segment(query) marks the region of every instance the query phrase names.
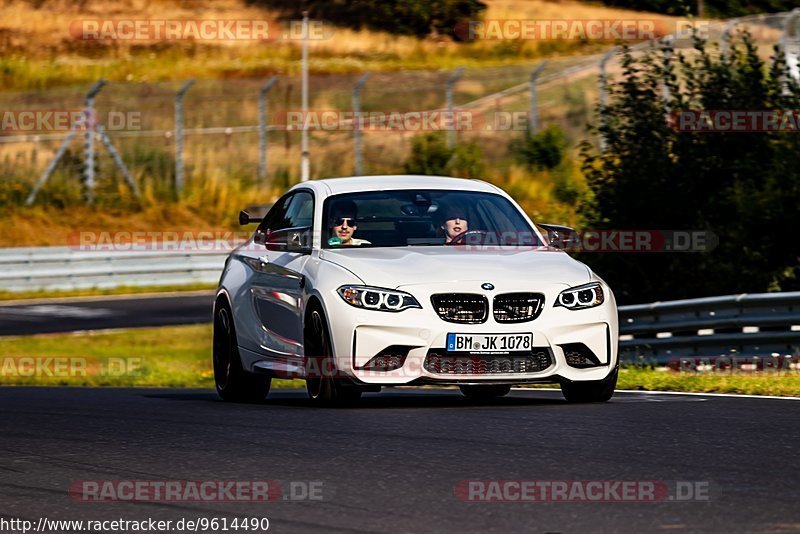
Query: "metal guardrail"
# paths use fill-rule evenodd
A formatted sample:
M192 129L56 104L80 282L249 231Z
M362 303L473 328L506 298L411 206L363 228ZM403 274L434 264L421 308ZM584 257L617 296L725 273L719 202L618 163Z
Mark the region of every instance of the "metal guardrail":
M748 355L767 355L794 356L800 354L800 292L747 294L661 302L620 307L620 356L625 361L644 361L662 364L682 357ZM226 257L232 248L231 243L216 241L201 249L180 250L178 244L161 243L161 250L85 251L68 247L37 247L0 249L0 291L42 291L133 286L186 285L196 283L215 283L218 279Z
M800 292L746 294L671 301L620 307L620 356L625 361L654 361L661 364L684 357L709 356L795 356L800 354Z
M0 291L42 291L135 286L187 285L197 283L214 283L218 280L225 260L232 247L228 242L210 243L206 249L181 250L178 242L174 247L164 242L159 250L84 251L69 247L33 247L0 249Z

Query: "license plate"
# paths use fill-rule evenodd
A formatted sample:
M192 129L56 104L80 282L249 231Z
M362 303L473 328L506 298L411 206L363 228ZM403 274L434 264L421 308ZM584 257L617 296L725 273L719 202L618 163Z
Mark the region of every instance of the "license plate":
M447 336L447 352L456 352L485 353L503 353L532 350L533 345L533 333L506 334L467 334L449 333Z

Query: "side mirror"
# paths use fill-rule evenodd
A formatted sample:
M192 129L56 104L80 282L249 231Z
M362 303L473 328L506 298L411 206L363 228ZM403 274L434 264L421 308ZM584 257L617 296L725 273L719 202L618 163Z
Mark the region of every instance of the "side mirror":
M247 211L241 210L239 214L238 220L240 225L243 226L252 223L260 223L264 218L254 218L249 215Z
M577 232L572 228L560 225L544 224L537 225L544 230L548 246L564 250L575 250L580 248L580 239Z
M254 237L254 241L265 246L269 250L281 251L299 253L311 253L311 231L310 227L299 227L280 230L265 234L257 231Z

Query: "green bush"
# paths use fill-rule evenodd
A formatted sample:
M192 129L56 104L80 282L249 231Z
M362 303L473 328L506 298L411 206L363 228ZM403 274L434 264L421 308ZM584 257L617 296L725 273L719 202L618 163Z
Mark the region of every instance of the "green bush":
M451 176L466 178L484 178L486 169L481 150L475 142L456 145L454 148L447 148L445 136L437 133L429 133L415 137L412 141L412 147L411 154L404 165L406 173L411 174Z
M405 171L409 174L434 175L446 175L448 163L452 157L453 151L446 146L445 138L439 134L430 133L415 137L412 141L411 154L405 164Z
M531 136L527 134L512 141L510 149L518 161L534 170L554 169L563 161L567 145L567 140L563 131L557 125L551 125Z
M473 142L463 144L458 144L454 150L453 154L447 168L448 175L464 178L475 179L485 179L486 171L486 166L483 159L483 154L478 145Z
M442 34L453 35L456 25L464 21L478 18L487 6L481 0L250 0L251 4L258 5L281 12L286 18L297 19L301 18L303 10L308 10L311 18L326 20L337 25L357 29L364 28L398 34L425 36L435 31Z

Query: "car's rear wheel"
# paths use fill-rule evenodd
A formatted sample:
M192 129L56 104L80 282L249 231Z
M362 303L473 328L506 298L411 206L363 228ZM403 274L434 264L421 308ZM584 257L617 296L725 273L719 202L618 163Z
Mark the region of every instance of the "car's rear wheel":
M511 385L463 385L458 387L464 396L470 399L483 400L501 397L507 395L511 389Z
M268 394L271 383L271 377L247 372L243 369L239 352L231 311L227 303L221 302L215 311L213 330L213 367L216 390L221 398L226 401L241 402L262 402Z
M561 389L562 393L567 401L571 403L584 403L605 402L611 399L614 393L617 381L619 368L617 364L612 372L604 380L593 381L561 383Z
M323 312L318 309L313 309L309 315L305 329L305 348L307 360L307 371L310 375L306 380L308 395L314 404L320 406L336 406L356 401L361 397L362 390L347 379L336 377L338 372L333 359L331 343L326 321Z

